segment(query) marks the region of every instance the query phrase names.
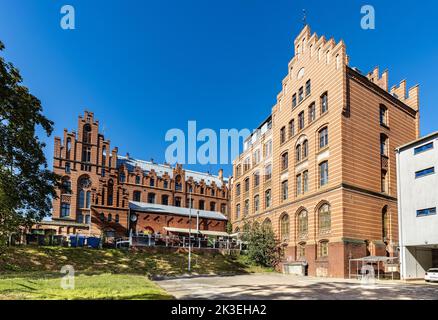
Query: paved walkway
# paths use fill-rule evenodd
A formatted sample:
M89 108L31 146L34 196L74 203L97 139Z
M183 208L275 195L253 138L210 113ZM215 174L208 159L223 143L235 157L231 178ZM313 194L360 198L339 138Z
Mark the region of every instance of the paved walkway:
M230 276L211 276L184 278L157 281L156 283L178 299L287 299L349 300L354 299L401 299L405 300L416 299L433 299L438 300L438 284L420 284L406 283L398 281L390 282L383 281L373 285L363 285L357 280L302 277L273 273Z

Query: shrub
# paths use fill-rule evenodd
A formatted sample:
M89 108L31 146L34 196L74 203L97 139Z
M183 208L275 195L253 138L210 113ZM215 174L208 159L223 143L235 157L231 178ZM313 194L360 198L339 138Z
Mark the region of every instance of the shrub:
M245 241L247 241L248 255L248 260L252 263L256 265L267 267L275 267L279 262L281 257L281 253L278 244L277 240L271 226L261 226L258 224L253 224L245 234Z

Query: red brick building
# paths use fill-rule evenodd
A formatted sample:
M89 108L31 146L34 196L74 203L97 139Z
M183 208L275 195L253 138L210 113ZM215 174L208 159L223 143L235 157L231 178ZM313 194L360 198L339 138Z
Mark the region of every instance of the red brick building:
M120 156L117 148L110 149L110 143L99 131L99 123L92 112L85 111L84 117L79 116L77 132L69 132L65 128L63 138L55 137L53 170L62 177L62 187L57 192L59 197L53 201L53 210L52 221L45 221L36 227L40 229L55 229L58 234L74 234L78 233L98 235L105 233L109 236L126 236L130 230L139 233L154 233L167 234L171 228L187 229L189 225L189 214L193 215L191 227L195 229L198 220L200 230L225 231L227 220L229 201L228 181L220 170L217 176L183 169L181 165L173 166L130 158L130 155ZM189 210L190 199L192 203L192 210Z

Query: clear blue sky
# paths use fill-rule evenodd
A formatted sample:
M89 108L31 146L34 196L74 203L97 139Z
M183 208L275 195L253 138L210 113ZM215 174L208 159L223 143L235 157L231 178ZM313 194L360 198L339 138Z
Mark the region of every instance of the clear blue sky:
M346 42L351 64L368 73L375 65L390 71L390 86L406 78L409 86L421 84L421 130L423 135L438 130L438 93L437 86L438 64L438 35L436 23L438 8L436 1L368 1L220 0L118 1L77 0L0 0L0 38L6 46L5 57L20 69L26 85L42 101L45 114L55 122L55 135L61 135L64 128L76 129L78 115L86 108L95 112L113 146L118 146L121 155L128 152L134 157L164 161L164 152L168 144L164 140L165 132L171 128L186 129L188 120L197 120L199 128L254 128L268 115L281 87L281 82L287 71L287 63L293 55L293 40L302 27L302 9L306 7L309 23L313 31ZM376 11L376 30L366 31L360 28L360 7L365 4L372 4ZM66 31L60 28L60 8L65 4L72 4L76 10L76 30ZM50 137L46 152L50 165L53 152L53 137ZM192 169L217 171L218 166L198 166ZM227 175L232 171L229 166L224 168Z

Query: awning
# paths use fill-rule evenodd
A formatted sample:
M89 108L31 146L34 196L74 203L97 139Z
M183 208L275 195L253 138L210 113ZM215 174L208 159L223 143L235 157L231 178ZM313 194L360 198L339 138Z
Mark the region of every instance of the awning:
M200 233L195 230L197 229L191 229L191 230L184 228L165 227L164 227L165 230L170 232L183 233L187 233L198 234Z
M171 232L182 233L189 234L189 232L192 234L196 235L196 234L200 235L219 236L227 237L231 237L231 235L225 232L219 231L199 230L198 232L196 229L192 229L190 230L186 228L165 227L164 227L165 230Z
M226 237L230 237L231 235L225 232L217 231L200 230L200 233L204 235L221 236Z

